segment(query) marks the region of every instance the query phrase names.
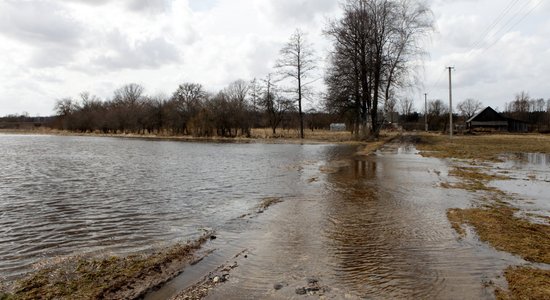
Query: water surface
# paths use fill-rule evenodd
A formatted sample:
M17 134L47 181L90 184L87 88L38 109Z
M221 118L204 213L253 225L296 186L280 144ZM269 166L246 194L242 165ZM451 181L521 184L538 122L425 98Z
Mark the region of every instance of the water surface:
M32 264L48 258L85 253L129 253L196 237L201 233L201 228L223 228L227 222L251 210L265 197L292 197L303 192L306 180L301 167L313 161L324 161L336 146L316 145L215 144L171 142L109 138L17 135L0 135L0 276L9 278L31 270Z

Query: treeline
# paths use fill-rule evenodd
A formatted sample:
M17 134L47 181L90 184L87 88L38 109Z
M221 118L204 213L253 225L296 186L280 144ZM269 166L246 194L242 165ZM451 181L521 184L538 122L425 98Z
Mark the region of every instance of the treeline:
M432 131L448 131L449 121L449 106L447 102L438 99L428 101L427 106L427 114L417 112L412 105L412 100L402 99L394 106L390 106L386 108L389 112L396 112L400 113L395 122L399 123L405 130L424 130L427 115L428 130ZM529 130L533 132L550 132L550 99L546 100L542 98L531 98L527 92L519 92L511 102L506 103L501 113L506 117L525 122L529 125ZM487 107L481 101L470 98L457 103L453 111L453 121L455 125L455 130L465 129L466 121L482 110Z
M3 117L0 117L0 129L32 129L40 127L51 127L51 126L55 119L55 117L30 117L27 112L22 114L18 114L7 115Z
M523 91L515 95L514 100L506 104L503 114L507 117L526 122L530 125L530 131L546 132L550 132L550 99L545 101L543 98L533 98L529 96L529 93Z
M239 79L215 94L208 93L200 83L183 83L169 96L146 96L144 87L137 84L128 84L116 90L111 99L103 100L86 92L80 94L80 99L65 98L57 101L55 107L58 117L55 126L60 129L81 132L94 132L118 134L131 133L139 134L186 135L205 137L216 136L225 137L250 136L252 127L269 127L275 136L277 128L298 128L299 117L295 107L295 102L285 97L273 83L270 75L264 80L247 82ZM332 118L327 114L311 110L305 117L308 129L328 128Z

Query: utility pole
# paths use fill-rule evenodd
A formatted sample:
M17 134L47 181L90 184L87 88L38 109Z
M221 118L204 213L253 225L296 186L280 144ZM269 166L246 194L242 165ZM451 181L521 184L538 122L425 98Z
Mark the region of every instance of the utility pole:
M453 136L453 115L452 96L452 69L453 71L454 67L447 67L449 71L449 101L450 119L450 136L451 140Z
M425 131L428 132L428 121L427 117L428 113L427 104L427 93L423 94L425 95Z

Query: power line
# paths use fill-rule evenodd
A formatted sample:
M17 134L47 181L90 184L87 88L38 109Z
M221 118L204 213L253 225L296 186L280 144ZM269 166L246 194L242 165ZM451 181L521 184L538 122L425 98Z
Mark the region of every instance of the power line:
M506 30L506 32L499 37L491 44L482 51L481 54L485 53L487 51L495 45L508 33L514 28L518 25L538 7L544 2L544 0L540 0L537 4L530 9L527 13L522 16L519 20ZM507 25L509 23L508 21Z
M520 0L511 0L508 4L488 27L481 33L479 37L471 46L472 49L476 47L482 43L487 37L492 29L510 12L511 8L515 6L519 1Z
M425 92L429 94L441 81L443 79L447 69L446 68L441 70L443 71L441 72L439 77L437 81L432 85L429 88L429 89Z

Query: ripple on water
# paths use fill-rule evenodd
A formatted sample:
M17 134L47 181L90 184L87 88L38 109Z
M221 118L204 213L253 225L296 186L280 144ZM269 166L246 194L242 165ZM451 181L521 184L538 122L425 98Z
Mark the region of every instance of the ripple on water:
M131 140L107 138L0 135L0 262L0 275L9 278L30 270L33 264L44 258L101 251L126 253L159 243L185 240L198 236L202 227L221 228L227 222L254 207L265 197L284 197L295 193L302 180L300 172L286 170L285 166L296 164L307 159L323 159L329 146L318 145L204 144Z

